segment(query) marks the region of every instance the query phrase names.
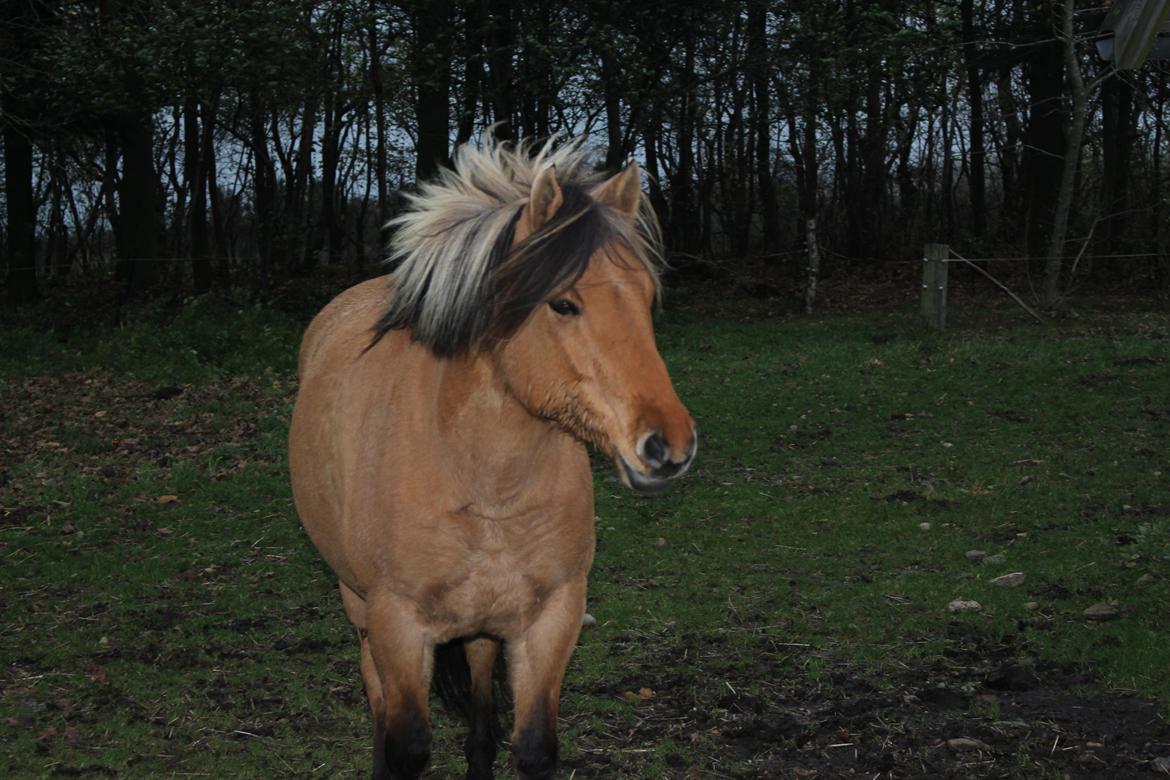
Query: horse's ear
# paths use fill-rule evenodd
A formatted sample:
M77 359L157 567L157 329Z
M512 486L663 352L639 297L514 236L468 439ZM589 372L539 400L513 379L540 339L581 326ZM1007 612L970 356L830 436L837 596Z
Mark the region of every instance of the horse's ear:
M639 166L632 161L624 169L596 187L592 192L592 196L597 202L602 203L632 218L637 214L642 194L641 189L641 172Z
M550 166L542 170L534 180L529 200L527 217L530 231L534 233L551 220L563 203L563 193L556 179L555 167Z

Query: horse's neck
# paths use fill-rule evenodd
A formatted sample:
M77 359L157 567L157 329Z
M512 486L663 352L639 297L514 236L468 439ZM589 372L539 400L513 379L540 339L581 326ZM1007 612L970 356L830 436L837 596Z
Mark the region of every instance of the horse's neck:
M549 460L566 442L565 435L549 423L534 416L509 392L486 357L455 360L447 366L440 382L437 400L439 433L447 453L451 470L457 472L462 483L480 492L485 499L507 501L520 497L536 473L549 465Z

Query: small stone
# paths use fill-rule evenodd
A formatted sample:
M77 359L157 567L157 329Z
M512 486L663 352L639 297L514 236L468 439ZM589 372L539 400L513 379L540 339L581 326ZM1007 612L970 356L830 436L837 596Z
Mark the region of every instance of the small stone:
M966 737L960 737L946 740L945 743L946 747L957 752L963 752L989 749L987 744L977 739Z
M1031 611L1037 611L1040 607L1040 603L1033 601L1029 601L1023 605L1026 610Z
M665 538L659 537L654 542L655 547L661 548L666 546L667 542Z
M1097 621L1109 621L1117 618L1120 613L1116 605L1106 602L1099 602L1086 609L1083 613L1083 617L1088 620Z
M999 587L1016 587L1022 584L1026 579L1024 572L1013 572L990 579L990 583Z
M973 600L955 599L950 602L947 607L948 612L955 613L961 613L978 611L982 608L979 602Z
M1170 775L1170 757L1158 757L1151 762L1151 766L1154 771L1169 775Z
M596 624L597 622L596 618L589 613L584 613L582 620L582 626L591 626Z
M989 565L1000 565L1006 562L1006 556L1001 553L987 556L983 559L983 563Z
M1149 573L1147 573L1142 575L1136 580L1136 584L1140 586L1149 585L1155 581L1155 576Z
M973 562L977 562L986 559L988 555L986 551L978 549L967 550L965 554L966 559Z
M927 531L931 530L932 525L928 522L923 522L918 525L919 529L923 531Z

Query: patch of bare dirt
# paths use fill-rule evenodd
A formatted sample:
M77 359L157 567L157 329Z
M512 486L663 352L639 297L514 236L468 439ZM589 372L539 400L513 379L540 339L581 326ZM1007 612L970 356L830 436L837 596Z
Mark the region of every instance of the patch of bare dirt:
M575 777L612 777L624 750L627 757L668 742L689 747L664 757L675 777L798 778L1151 778L1163 776L1155 762L1170 755L1170 729L1159 706L1125 692L1086 692L1095 679L1084 669L1032 657L1013 646L970 636L955 638L946 656L932 660L903 659L893 671L880 672L823 657L823 674L813 677L800 665L805 649L780 647L747 658L731 659L719 670L697 666L694 660L713 655L710 638L690 637L647 660L635 674L588 692L622 697L635 702L634 717L612 715L605 730L609 737L566 763Z

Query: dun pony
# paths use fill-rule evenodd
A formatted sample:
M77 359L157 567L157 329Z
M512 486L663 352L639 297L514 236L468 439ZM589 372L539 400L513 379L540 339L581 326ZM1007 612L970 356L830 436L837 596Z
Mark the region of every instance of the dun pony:
M589 443L612 459L621 482L636 491L657 492L688 469L698 446L693 421L676 395L655 345L651 317L659 286L659 237L634 164L606 180L594 176L582 144L463 146L452 167L422 186L394 227L392 275L354 286L334 299L311 323L300 350L299 389L290 432L290 464L297 511L310 537L339 578L343 606L360 639L361 673L374 723L374 778L417 778L431 755L428 698L437 647L462 648L470 674L470 732L465 745L469 778L490 778L497 750L491 673L503 646L515 710L511 742L514 766L521 779L550 778L557 761L556 720L564 671L580 630L594 545L593 483L585 446Z

